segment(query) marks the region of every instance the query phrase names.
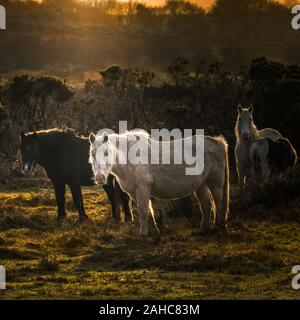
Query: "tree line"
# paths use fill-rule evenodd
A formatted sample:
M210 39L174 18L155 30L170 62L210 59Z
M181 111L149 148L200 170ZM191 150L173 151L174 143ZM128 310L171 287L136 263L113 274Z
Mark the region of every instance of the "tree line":
M224 134L232 149L235 143L234 128L238 104L247 105L253 104L255 122L259 128L270 127L276 128L291 140L298 150L300 138L299 124L300 108L300 67L296 65L288 65L263 58L254 59L248 69L242 68L237 71L228 72L223 63L204 64L196 66L183 57L178 57L171 60L166 70L167 78L158 84L155 71L142 69L122 68L117 65L112 65L100 71L98 80L87 80L82 88L71 87L66 80L48 76L17 75L0 87L0 153L13 160L16 155L20 132L37 130L54 127L72 127L80 134L85 135L103 128L118 129L119 120L127 120L129 129L142 128L149 130L153 128L188 128L192 129L203 128L208 135Z
M291 15L289 6L266 0L217 0L208 11L187 1L169 0L162 6L152 7L136 2L101 1L81 2L73 0L62 1L56 0L45 0L41 2L4 0L3 3L7 10L7 30L1 33L0 52L0 73L18 69L41 70L41 69L58 71L73 65L73 70L101 69L114 63L129 68L137 66L159 70L165 70L170 60L175 56L185 56L191 63L201 65L203 59L207 64L219 60L230 70L238 70L241 65L249 66L253 57L265 56L291 64L300 63L299 59L300 33L291 28Z

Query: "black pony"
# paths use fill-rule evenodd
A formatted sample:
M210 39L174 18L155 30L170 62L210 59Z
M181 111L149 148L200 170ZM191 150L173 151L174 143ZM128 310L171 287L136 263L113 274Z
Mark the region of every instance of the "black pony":
M280 174L286 171L287 169L296 165L298 159L296 151L289 140L285 138L280 138L274 141L271 139L266 138L264 139L259 139L253 143L250 149L250 159L256 176L261 176L265 182L271 174Z
M279 173L284 171L293 166L297 163L297 154L291 143L288 139L284 138L280 138L279 140L273 141L269 139L268 138L269 148L268 157L271 168Z
M88 218L85 212L81 190L81 186L90 186L94 184L93 179L93 174L91 165L88 161L89 157L89 148L90 146L89 139L81 137L75 135L73 130L69 129L52 129L42 131L25 133L21 133L20 147L22 168L25 172L34 170L36 164L41 165L45 170L54 187L58 211L57 219L62 220L66 218L65 205L65 197L66 185L68 185L71 191L74 203L79 213L79 219L82 221ZM128 222L132 221L132 215L129 206L129 198L127 194L123 192L114 177L110 176L107 184L103 186L111 203L113 219L117 222L121 221L120 208L122 202L125 213L125 221Z

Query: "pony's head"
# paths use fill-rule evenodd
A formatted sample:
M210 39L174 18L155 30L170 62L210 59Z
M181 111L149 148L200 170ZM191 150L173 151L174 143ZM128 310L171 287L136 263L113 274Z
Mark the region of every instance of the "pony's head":
M98 135L93 134L95 133L90 133L89 137L90 145L90 156L89 161L92 165L93 172L95 181L98 184L106 184L109 175L113 167L114 151L113 145L111 142L107 133L105 133Z
M251 134L252 131L254 127L253 120L253 108L252 104L249 108L243 108L240 104L238 107L238 114L236 126L236 133L238 137L246 141L250 140Z
M36 132L28 133L24 133L22 132L20 136L20 149L21 159L22 169L25 173L28 172L32 172L34 169L39 159L40 155L39 149L38 136Z

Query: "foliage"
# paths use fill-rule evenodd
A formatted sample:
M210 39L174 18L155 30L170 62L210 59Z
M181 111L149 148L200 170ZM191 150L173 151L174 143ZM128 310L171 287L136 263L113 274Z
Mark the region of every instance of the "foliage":
M300 85L300 67L297 65L286 65L282 63L267 60L266 58L260 58L253 61L249 70L249 76L251 87L248 93L250 96L255 107L257 123L261 126L267 119L269 127L275 127L284 135L290 138L292 143L296 145L299 149L300 145L300 133L298 129L297 130L300 108L300 93L299 89Z
M83 87L74 89L65 81L53 77L24 75L16 76L4 86L0 92L0 98L3 102L9 115L9 120L17 133L13 138L15 146L20 131L43 129L58 126L62 127L66 126L75 128L78 133L86 135L91 131L97 131L101 128L118 129L118 120L128 120L128 130L139 127L148 130L152 128L204 128L207 134L214 135L222 134L229 141L231 166L234 164L232 152L235 141L233 130L237 113L236 106L240 103L245 105L254 104L255 122L259 128L270 127L276 128L289 138L295 147L299 150L299 137L298 121L300 110L300 99L299 90L300 68L268 60L264 58L254 59L248 71L243 68L235 72L229 72L222 63L218 62L209 65L203 62L199 65L193 65L186 58L178 57L171 60L164 80L156 80L158 75L154 71L138 68L133 69L112 65L100 71L101 78L97 80L87 80Z
M54 126L59 125L59 113L63 111L60 108L64 102L68 100L72 96L72 92L65 82L57 78L44 76L38 77L33 77L26 74L14 77L3 89L3 100L9 105L11 117L15 124L24 129L34 130L46 128L48 126Z
M3 152L6 156L11 152L13 151L11 147L12 133L12 123L9 112L7 107L3 106L0 101L0 157Z
M299 164L297 166L278 176L273 176L265 184L258 184L248 185L244 192L233 198L232 207L233 212L241 216L249 215L249 207L252 215L253 215L253 208L265 210L266 209L280 207L287 204L294 199L298 199L300 194L300 167ZM297 218L298 213L292 210L283 213L280 209L277 214L278 218L286 220ZM273 217L276 216L276 210L274 210Z
M54 64L63 69L66 65L79 66L85 69L98 69L116 63L128 68L138 65L144 68L156 68L163 70L174 55L184 56L195 65L203 59L209 62L217 60L225 63L236 71L241 65L249 65L252 58L263 55L291 63L299 63L299 33L293 31L290 25L291 14L289 8L274 1L262 0L218 0L208 12L198 6L187 1L168 1L160 7L153 7L131 1L127 2L105 1L59 1L49 0L40 2L32 1L18 1L8 0L6 4L8 14L9 28L1 37L0 50L1 72L23 69L31 70L46 69Z

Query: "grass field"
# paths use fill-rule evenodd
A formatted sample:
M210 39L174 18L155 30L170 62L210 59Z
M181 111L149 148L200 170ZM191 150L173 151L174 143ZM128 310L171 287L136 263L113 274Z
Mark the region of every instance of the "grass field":
M83 189L87 213L93 222L82 225L77 223L77 214L73 207L69 193L67 198L68 222L59 226L56 222L56 207L52 188L24 187L16 190L4 186L0 187L0 264L6 267L7 275L7 291L0 291L0 299L145 299L225 299L284 298L299 299L300 291L292 290L291 283L292 277L291 270L293 265L300 264L299 238L300 232L300 221L286 221L272 217L271 212L269 218L236 218L229 222L229 234L214 234L205 236L197 233L201 217L166 219L169 232L163 234L161 243L155 244L149 239L139 239L137 221L132 225L116 225L111 222L110 211L105 195L96 187ZM276 210L291 210L300 217L299 200L295 200L285 207Z

